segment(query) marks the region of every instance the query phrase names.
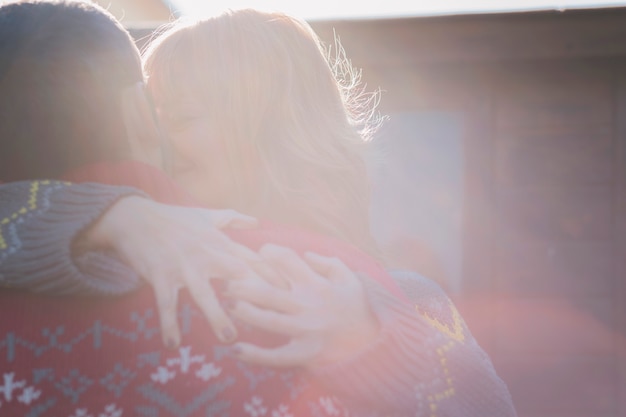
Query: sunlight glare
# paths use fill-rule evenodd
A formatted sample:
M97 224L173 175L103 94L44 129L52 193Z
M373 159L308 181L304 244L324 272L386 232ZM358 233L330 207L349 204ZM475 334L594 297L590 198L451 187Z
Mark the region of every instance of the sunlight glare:
M509 0L505 2L501 0L444 0L440 1L424 0L409 2L405 0L390 0L374 2L356 2L352 0L319 0L312 2L305 2L289 0L221 0L208 1L204 0L169 0L174 12L193 17L202 17L216 14L228 8L235 9L250 7L265 10L278 10L309 19L335 19L395 17L409 16L474 13L534 10L563 10L573 8L586 8L620 6L626 5L626 0L607 0L601 1L579 0L556 1L544 0Z

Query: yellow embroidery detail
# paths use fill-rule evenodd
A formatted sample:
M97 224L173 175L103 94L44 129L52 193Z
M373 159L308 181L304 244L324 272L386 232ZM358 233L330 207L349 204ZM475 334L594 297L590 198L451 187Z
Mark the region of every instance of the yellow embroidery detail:
M442 322L425 312L422 313L418 307L415 307L418 312L435 328L447 336L458 342L464 342L465 336L463 322L461 315L451 302L448 306L452 316L452 322L450 326Z
M458 311L452 303L448 300L447 304L453 321L449 324L444 323L426 312L422 311L418 306L415 306L416 311L434 328L443 334L449 337L447 343L436 349L443 375L443 379L446 386L442 392L432 394L427 397L428 405L430 413L428 417L437 417L438 403L455 395L455 390L453 384L453 379L450 373L448 366L447 352L457 343L463 343L465 339L464 324L462 317Z
M430 410L430 417L437 417L437 403L455 395L455 390L453 384L453 380L450 374L447 364L446 352L447 352L455 345L455 341L451 339L446 345L439 347L436 351L440 359L440 362L447 387L441 392L427 397Z
M16 212L4 218L0 222L0 226L8 224L13 221L26 214L30 211L37 209L37 200L39 192L40 185L46 185L50 184L50 180L44 181L33 181L31 184L29 196L26 206L22 207ZM0 250L7 249L8 245L5 239L2 234L2 230L0 227Z

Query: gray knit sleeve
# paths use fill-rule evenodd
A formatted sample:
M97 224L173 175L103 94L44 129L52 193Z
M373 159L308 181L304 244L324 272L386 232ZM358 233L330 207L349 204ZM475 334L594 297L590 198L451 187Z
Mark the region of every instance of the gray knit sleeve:
M347 360L317 370L316 375L327 387L335 392L359 416L432 416L443 417L462 416L466 417L485 416L511 417L516 415L511 396L504 382L498 377L490 359L477 343L449 298L436 283L412 272L398 271L391 275L409 299L409 303L400 300L374 281L365 276L364 281L371 305L381 325L381 335L375 343L366 347Z
M72 251L74 239L86 228L99 218L118 199L130 195L144 195L139 191L129 187L111 186L93 183L74 184L58 181L22 181L0 185L0 286L22 289L51 294L117 294L126 293L139 287L142 281L137 274L117 259L114 254L103 252L85 253L74 258Z

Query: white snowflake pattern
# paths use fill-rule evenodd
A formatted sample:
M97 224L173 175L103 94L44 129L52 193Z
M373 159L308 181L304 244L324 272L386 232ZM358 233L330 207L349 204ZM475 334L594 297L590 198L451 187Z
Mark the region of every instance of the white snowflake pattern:
M335 404L332 398L328 397L320 397L319 402L325 413L332 416L337 416L341 414L335 405Z
M174 371L170 371L167 367L159 366L156 372L151 374L151 379L156 382L158 382L162 384L165 384L170 380L174 378L176 374Z
M121 408L117 408L116 404L110 404L105 406L104 410L97 417L122 417L123 411ZM68 417L94 417L86 408L75 409L75 412Z
M120 408L116 408L118 407L114 404L110 404L106 406L105 407L104 412L99 414L99 417L122 417L123 410Z
M6 402L10 402L12 400L13 392L20 388L24 388L26 385L26 381L23 380L19 381L14 381L15 373L5 373L3 376L3 383L0 387L0 393L2 393Z
M27 386L23 391L22 394L18 397L18 401L27 405L28 405L33 401L39 398L42 391L38 390L31 386Z
M196 376L206 382L211 378L219 376L221 373L221 368L217 367L212 363L207 363L203 364L201 368L196 372Z
M193 363L203 363L205 357L202 355L191 355L191 346L187 346L179 348L179 357L173 358L167 360L167 366L174 366L178 365L182 373L187 373Z
M250 416L255 417L264 416L267 412L267 408L263 406L263 399L257 396L253 396L250 401L244 404L244 409Z
M288 406L284 404L280 404L278 408L272 411L271 417L293 417L293 415L288 412Z
M3 382L0 386L0 394L7 403L12 401L15 399L20 402L27 405L36 400L40 397L41 391L37 390L32 386L28 386L26 380L15 380L15 373L5 373L3 376ZM21 390L21 394L17 396L18 390ZM14 395L17 395L15 398Z
M76 409L74 413L68 417L93 417L92 415L88 413L87 409L83 408L79 409Z

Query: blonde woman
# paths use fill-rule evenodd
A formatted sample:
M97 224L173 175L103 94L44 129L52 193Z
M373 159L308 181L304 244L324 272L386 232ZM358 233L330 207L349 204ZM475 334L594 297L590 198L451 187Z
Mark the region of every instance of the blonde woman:
M270 222L270 226L330 237L357 250L349 256L331 244L326 254L342 253L334 259L309 255L303 260L292 251L266 246L260 253L279 275L272 286L249 280L231 281L226 289L230 314L242 323L286 336L290 342L278 347L257 346L253 341L236 343L232 351L243 361L272 366L302 366L341 398L357 415L515 415L506 388L446 297L436 285L420 277L396 276L415 290L416 307L371 279L384 260L369 230L369 184L363 152L377 124L376 95L366 93L359 84L359 73L351 67L338 44L327 50L306 22L288 15L247 9L227 12L200 22L177 23L154 41L143 56L150 89L169 139L172 177L206 207L226 207ZM353 309L343 314L341 301ZM366 299L369 309L354 300Z

